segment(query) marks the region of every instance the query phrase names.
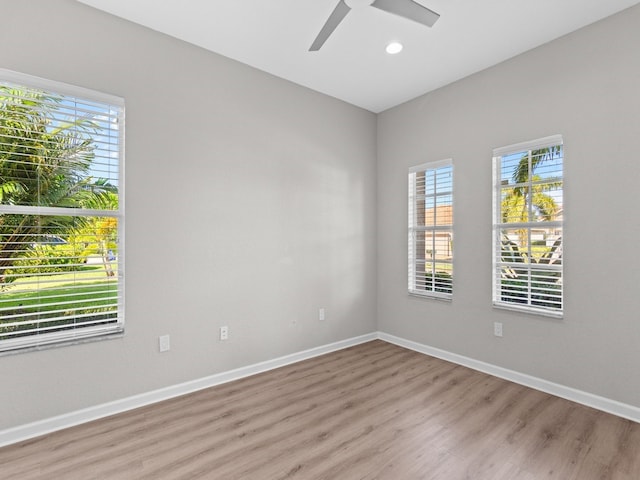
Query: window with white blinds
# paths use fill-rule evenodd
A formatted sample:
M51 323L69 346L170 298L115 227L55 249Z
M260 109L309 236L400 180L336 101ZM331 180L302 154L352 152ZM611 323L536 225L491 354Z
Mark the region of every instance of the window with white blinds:
M5 352L122 333L124 326L124 259L123 154L124 102L121 98L0 69L0 351Z
M423 164L409 169L408 236L408 290L410 294L448 299L452 298L453 286L453 167L451 159Z
M494 235L493 302L495 306L521 310L553 316L561 316L563 308L563 269L562 265L563 247L563 167L564 157L563 138L559 135L501 148L494 150Z

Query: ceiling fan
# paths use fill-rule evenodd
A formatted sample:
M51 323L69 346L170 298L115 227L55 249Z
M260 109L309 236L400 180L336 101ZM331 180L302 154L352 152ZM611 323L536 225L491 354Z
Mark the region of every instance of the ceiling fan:
M412 0L340 0L322 28L315 40L308 51L318 51L352 8L369 5L379 9L419 23L429 27L433 26L440 16L439 14L419 4Z

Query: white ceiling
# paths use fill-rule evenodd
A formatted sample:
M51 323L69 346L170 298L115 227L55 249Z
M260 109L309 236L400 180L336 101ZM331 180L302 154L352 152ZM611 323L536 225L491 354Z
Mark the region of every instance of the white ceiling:
M442 15L432 29L369 6L366 1L351 11L318 53L307 50L339 0L77 0L83 3L194 44L283 78L377 113L488 67L631 6L638 4L640 0L415 0ZM402 41L405 50L392 57L383 48L392 40Z

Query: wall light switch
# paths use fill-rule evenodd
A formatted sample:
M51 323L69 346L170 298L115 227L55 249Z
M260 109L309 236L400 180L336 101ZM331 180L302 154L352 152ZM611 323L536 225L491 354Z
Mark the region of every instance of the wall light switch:
M170 336L168 335L164 335L159 337L159 351L161 352L165 352L170 350Z

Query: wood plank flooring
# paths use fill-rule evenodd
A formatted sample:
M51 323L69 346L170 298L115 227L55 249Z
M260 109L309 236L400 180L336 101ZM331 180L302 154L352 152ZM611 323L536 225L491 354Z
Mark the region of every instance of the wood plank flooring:
M0 479L167 479L262 480L283 479L306 480L376 479L401 480L427 479L520 480L549 479L571 480L640 479L640 425L503 380L380 341L374 341L289 366L30 440L0 449Z

